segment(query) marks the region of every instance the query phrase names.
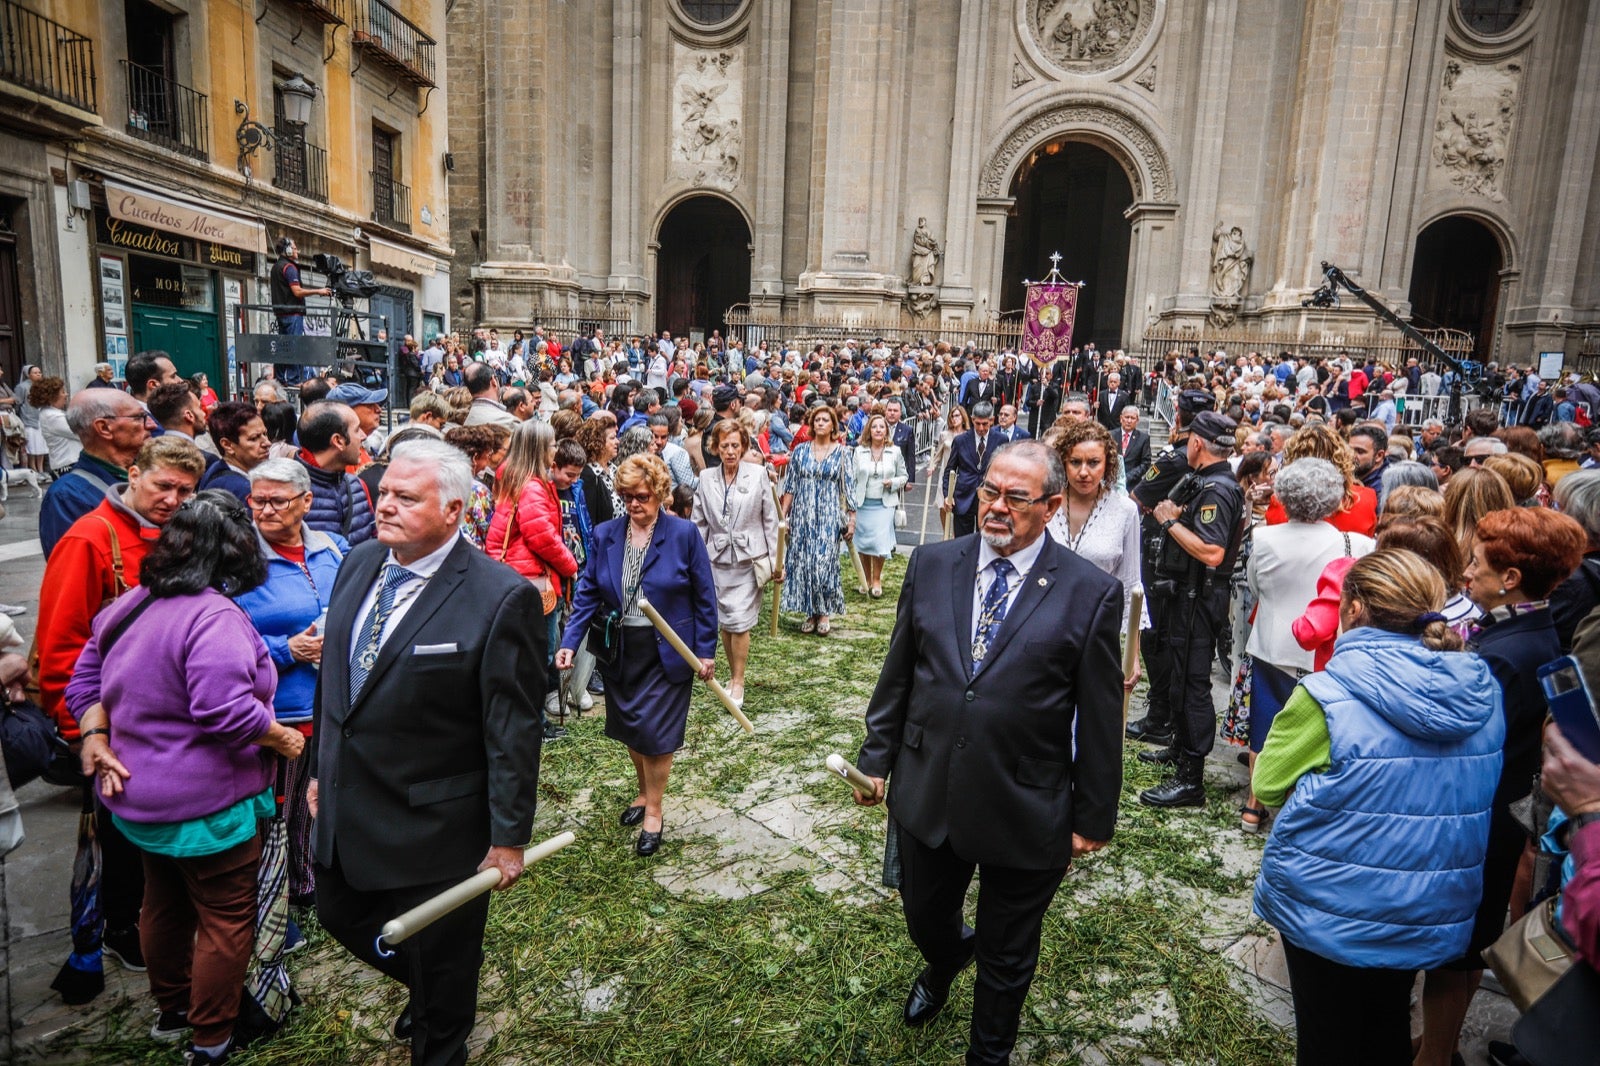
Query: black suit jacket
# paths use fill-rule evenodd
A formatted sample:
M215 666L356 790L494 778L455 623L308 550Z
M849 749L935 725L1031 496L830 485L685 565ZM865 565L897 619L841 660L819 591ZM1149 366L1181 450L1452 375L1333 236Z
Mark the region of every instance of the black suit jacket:
M889 805L897 822L930 848L949 841L958 856L968 861L1025 869L1058 869L1070 865L1073 832L1098 842L1111 839L1121 785L1122 675L1119 646L1123 594L1119 581L1054 543L1047 533L1038 558L1019 591L981 670L974 674L969 652L980 537L972 535L919 547L911 557L885 665L866 714L867 736L857 760L863 773L890 779Z
M915 443L915 432L911 425L903 421L892 426L892 443L901 450L908 474L907 484L915 483L916 466Z
M1133 402L1132 394L1127 392L1115 392L1104 391L1097 397L1094 408L1096 420L1103 426L1114 433L1120 432L1120 415L1122 410Z
M975 513L977 505L976 492L996 449L1004 445L1007 441L992 428L985 440L984 452L980 461L978 456L975 430L967 430L953 438L949 457L939 480L940 491L949 487L949 472L954 471L956 475L953 496L955 513L963 515Z
M988 402L994 405L998 405L996 388L993 380L985 381L980 378L973 378L963 390L960 400L960 405L969 410L980 402Z
M1130 489L1141 479L1151 463L1151 443L1149 434L1144 430L1134 429L1127 448L1123 453L1124 471L1126 475L1126 485ZM1111 430L1114 443L1120 448L1122 441L1122 431L1120 426Z
M332 593L317 692L312 770L319 787L319 811L312 846L317 863L332 866L336 852L346 880L359 891L381 891L471 876L491 846L526 846L534 815L542 733L539 708L544 698L547 640L538 590L512 570L460 539L386 639L364 689L353 707L348 697L351 627L389 552L374 539L347 555Z

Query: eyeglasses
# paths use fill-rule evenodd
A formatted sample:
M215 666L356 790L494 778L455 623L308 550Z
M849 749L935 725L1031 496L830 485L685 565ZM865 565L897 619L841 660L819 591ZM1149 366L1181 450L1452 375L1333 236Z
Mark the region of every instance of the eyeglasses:
M304 499L304 494L290 497L279 498L265 497L258 497L253 495L248 497L248 502L255 508L263 513L281 511Z
M1049 499L1049 495L1042 495L1036 498L1031 498L1021 492L1003 492L997 487L984 480L980 485L977 492L978 497L985 503L994 503L1003 497L1008 507L1012 509L1024 509L1037 505Z
M652 493L620 493L620 498L626 503L648 504L657 500L657 497Z

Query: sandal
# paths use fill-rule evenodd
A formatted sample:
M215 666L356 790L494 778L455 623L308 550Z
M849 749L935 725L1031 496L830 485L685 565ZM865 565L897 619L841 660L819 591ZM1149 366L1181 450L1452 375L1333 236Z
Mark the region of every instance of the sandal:
M1241 830L1247 833L1255 834L1260 832L1268 817L1267 811L1263 808L1255 808L1247 806L1243 806L1239 809L1241 817Z
M816 634L823 636L827 636L831 631L831 624L828 618L824 617L819 619L816 625Z
M873 587L870 592L871 599L881 599L883 595L883 591L881 585Z
M818 625L817 619L813 617L808 617L800 626L801 633L810 634L816 632Z

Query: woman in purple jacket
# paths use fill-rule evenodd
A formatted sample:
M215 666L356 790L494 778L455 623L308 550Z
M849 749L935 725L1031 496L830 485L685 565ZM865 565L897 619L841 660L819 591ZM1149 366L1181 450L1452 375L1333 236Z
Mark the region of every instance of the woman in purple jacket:
M229 1051L254 935L257 870L260 851L256 820L273 814L273 754L298 757L305 739L298 731L275 722L272 706L277 674L267 648L243 610L228 597L260 585L265 575L255 533L243 504L223 490L208 490L189 499L168 523L141 567L141 585L101 612L67 689L67 705L80 724L84 773L93 776L116 825L143 853L146 884L139 930L151 987L161 1013L151 1035L174 1041L193 1028L187 1063L221 1063Z

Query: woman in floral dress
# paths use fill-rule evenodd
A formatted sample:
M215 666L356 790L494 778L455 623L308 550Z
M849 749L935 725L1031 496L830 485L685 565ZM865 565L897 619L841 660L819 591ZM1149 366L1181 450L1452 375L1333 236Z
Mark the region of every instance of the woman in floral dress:
M825 405L813 408L804 419L812 438L794 449L788 466L786 490L780 503L789 523L789 543L781 601L782 610L806 614L801 632L828 635L831 615L844 613L844 599L840 568L840 536L848 540L854 536L854 511L847 506L846 489L854 475L848 452L837 438L839 422L836 412Z

